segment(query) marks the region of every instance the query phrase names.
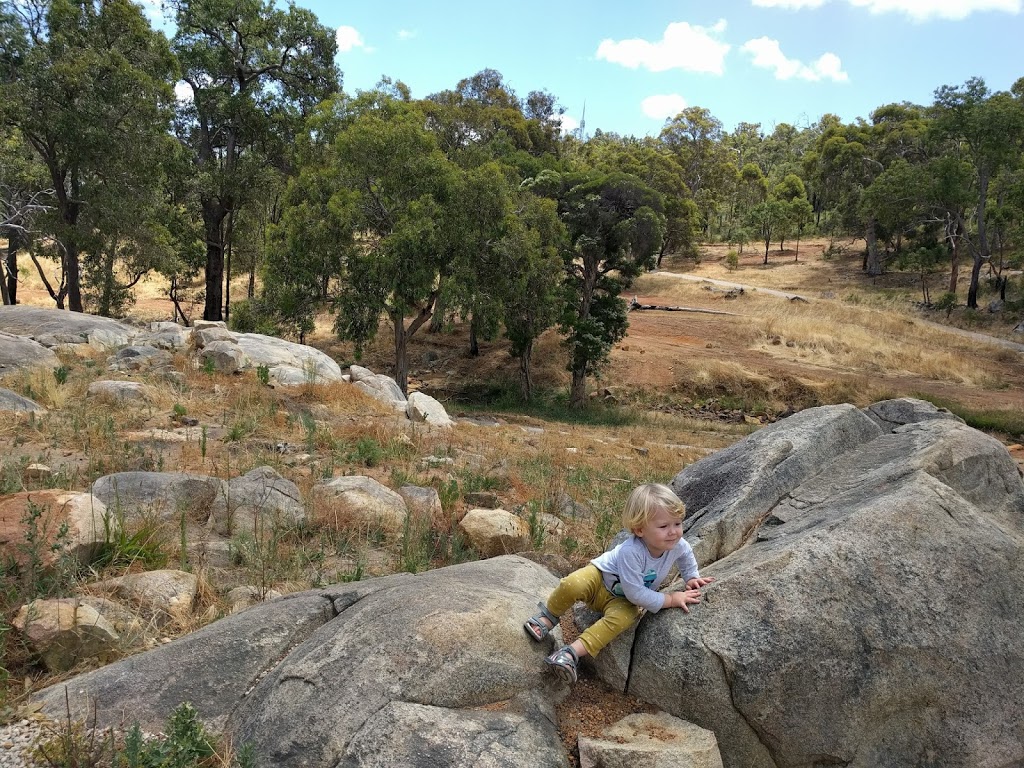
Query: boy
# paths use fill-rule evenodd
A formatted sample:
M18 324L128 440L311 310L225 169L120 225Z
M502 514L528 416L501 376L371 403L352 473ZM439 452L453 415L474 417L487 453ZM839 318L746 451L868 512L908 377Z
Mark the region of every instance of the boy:
M590 608L603 614L602 618L586 630L572 643L553 652L545 660L566 682L576 682L578 660L587 655L595 656L615 637L633 624L642 609L655 613L666 607L679 607L688 613L688 605L700 602L700 588L715 580L700 576L692 549L682 536L682 522L686 508L671 489L662 484L645 484L634 489L626 501L622 518L623 526L633 534L618 546L594 559L586 566L568 575L551 594L546 604L537 604L541 612L525 622L524 629L534 641L542 641L558 621L558 617L578 600L584 601ZM688 590L663 594L657 591L673 566L677 566Z

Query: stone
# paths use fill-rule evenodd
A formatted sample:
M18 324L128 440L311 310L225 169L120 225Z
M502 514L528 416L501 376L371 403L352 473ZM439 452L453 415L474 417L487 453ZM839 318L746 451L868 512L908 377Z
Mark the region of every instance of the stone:
M408 399L394 379L383 374L377 374L366 368L356 365L352 365L349 370L350 376L354 386L373 398L388 405L397 411L405 413L407 408Z
M55 353L48 348L27 337L14 335L0 330L0 379L23 370L42 369L54 369L60 366L60 362ZM4 312L8 307L0 306L0 327L6 327L3 321Z
M139 382L125 381L102 380L90 383L86 393L87 397L110 403L146 403L154 400L154 394L151 388Z
M45 412L44 408L33 400L24 397L8 389L0 388L0 412L5 411L9 412L41 414Z
M664 713L653 714L641 713L627 716L604 731L601 738L579 737L580 768L722 768L723 764L714 732Z
M35 600L22 607L12 621L12 625L25 639L50 672L63 672L72 668L84 658L90 658L110 653L115 649L119 636L112 626L93 608L74 599L57 599L53 600Z
M176 570L158 570L139 573L132 573L119 577L96 582L92 587L97 591L112 594L123 600L129 600L159 624L163 624L173 619L181 619L190 614L198 591L198 577L194 574Z
M226 493L226 484L217 478L183 473L137 472L123 472L100 477L93 484L91 492L107 506L115 517L126 520L137 520L151 514L162 520L177 521L183 512L190 521L206 523L218 502L223 503Z
M218 498L214 506L213 517L214 530L223 535L234 535L238 533L254 533L261 525L266 531L292 529L306 521L306 510L298 487L269 466L262 466L228 482L225 495Z
M170 367L173 359L170 353L164 349L160 349L146 344L136 344L119 349L108 361L108 370L126 372L147 370Z
M470 509L459 523L459 530L464 534L471 545L485 558L506 554L512 554L526 551L531 548L530 529L526 521L510 512L502 509Z
M439 495L436 488L407 485L399 488L398 493L402 498L410 512L430 520L440 519L443 511Z
M213 370L222 374L232 374L244 369L248 361L242 349L233 340L215 340L206 344L201 348L200 357L204 365L212 366Z
M271 381L284 386L295 385L297 376L301 376L301 383L305 385L325 384L340 381L342 376L341 368L329 355L310 346L260 334L247 333L237 334L236 342L247 357L247 368L268 367Z
M29 557L37 557L41 566L48 569L56 567L60 558L67 557L81 565L87 565L95 555L105 540L105 519L108 511L102 501L88 493L62 491L57 488L37 491L27 491L0 497L0 560L10 559L21 566L27 565ZM33 552L27 546L30 538L38 541Z
M402 496L371 478L363 476L342 476L314 486L314 497L330 507L334 514L342 521L348 519L360 526L369 526L378 528L384 533L392 536L400 534L404 526L408 511Z
M421 392L413 392L408 397L406 413L411 420L417 422L424 422L432 426L447 427L453 426L454 422L450 417L442 404L434 398Z

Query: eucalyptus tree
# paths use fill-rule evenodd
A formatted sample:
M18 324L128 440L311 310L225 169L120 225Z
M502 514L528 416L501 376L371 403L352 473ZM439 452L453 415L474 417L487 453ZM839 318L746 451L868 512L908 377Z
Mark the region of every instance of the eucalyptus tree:
M558 201L558 210L567 232L566 247L562 250L565 273L565 309L561 324L570 356L568 367L572 375L570 404L577 409L586 404L586 379L606 364L612 346L625 335L628 325L625 303L619 295L626 284L642 272L653 267L664 236L665 220L661 195L634 176L622 173L602 174L592 172L571 174L542 174L531 184L534 190Z
M581 155L593 169L603 173L625 173L636 177L662 195L664 205L665 227L662 243L657 256L656 265L659 269L666 254L694 255L700 231L700 213L684 180L684 170L676 153L669 150L658 140L650 138L623 137L610 133L597 136L585 145Z
M336 329L341 337L354 341L358 350L376 334L382 313L392 325L394 346L394 377L403 392L407 390L408 373L407 342L433 315L443 276L451 269L449 246L453 226L452 219L465 210L458 203L459 168L442 153L433 134L425 128L424 114L416 104L382 98L377 105L359 112L341 131L333 145L331 173L335 189L331 212L352 234L343 253L344 270L336 302Z
M7 240L6 252L0 255L0 302L5 305L17 304L18 278L18 252L28 245L41 215L51 210L54 197L46 169L23 140L19 131L0 127L0 232Z
M126 219L102 215L97 206L119 206L150 193L159 179L153 175L162 140L170 123L175 62L164 36L152 30L140 8L129 0L5 0L0 6L0 121L17 129L45 167L54 196L54 215L40 219L58 243L57 253L62 267L61 286L52 294L58 306L83 311L81 260L84 247L96 251L106 232L97 227L131 225Z
M962 146L974 168L974 189L976 197L973 216L975 240L971 242L973 261L967 300L967 307L976 308L981 267L990 260L987 213L990 184L1002 169L1019 159L1024 139L1024 104L1020 98L1009 92L991 92L982 78L972 78L960 86L945 85L936 90L933 110L936 130L952 141L958 151Z
M667 121L659 136L659 141L676 156L682 169L682 178L700 212L704 234L710 235L710 226L720 205L724 202L725 194L724 188L729 180L730 153L723 141L724 135L722 123L703 107L689 107Z
M521 393L524 401L530 401L533 391L531 364L534 345L541 335L558 322L562 310L564 269L561 255L567 231L558 217L556 201L535 196L529 190L520 190L514 215L508 219L504 236L494 246L504 278L502 298L505 335L511 343L510 353L519 363Z
M320 24L313 13L290 3L284 10L270 0L167 0L166 5L174 15L176 30L172 44L182 68L181 78L190 88L191 96L180 102L174 132L188 149L199 181L198 199L206 240L204 319L219 320L223 318L225 255L231 214L244 203L247 190L258 184L267 161L279 160L313 106L340 89L340 75L334 63L336 44L332 31Z

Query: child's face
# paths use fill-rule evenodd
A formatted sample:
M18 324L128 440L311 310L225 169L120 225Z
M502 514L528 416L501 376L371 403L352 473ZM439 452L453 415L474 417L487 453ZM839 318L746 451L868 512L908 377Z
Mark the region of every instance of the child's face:
M635 535L642 539L653 557L658 557L673 548L682 536L682 520L667 509L661 508L653 515L642 528L634 530Z

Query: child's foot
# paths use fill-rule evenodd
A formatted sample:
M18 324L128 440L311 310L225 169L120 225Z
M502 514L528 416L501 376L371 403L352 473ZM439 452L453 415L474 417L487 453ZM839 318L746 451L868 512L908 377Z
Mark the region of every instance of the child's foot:
M543 603L537 603L540 613L528 619L524 624L524 629L533 640L539 642L545 639L558 620L547 608Z
M570 645L566 645L548 656L545 660L563 680L569 683L575 683L577 680L577 671L578 657L576 653Z

